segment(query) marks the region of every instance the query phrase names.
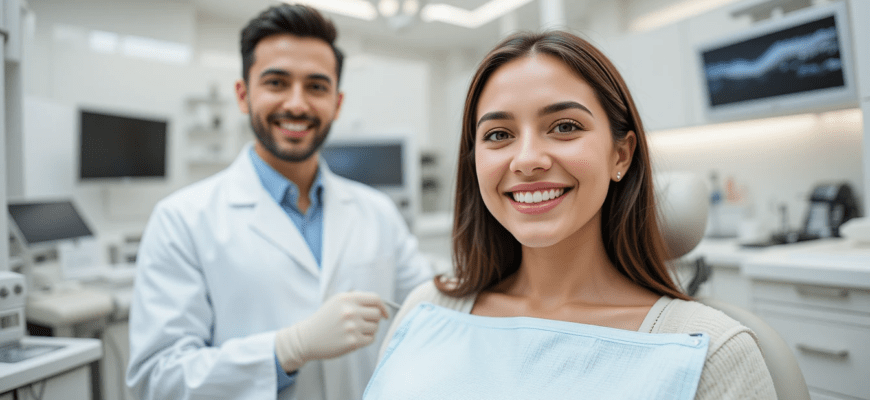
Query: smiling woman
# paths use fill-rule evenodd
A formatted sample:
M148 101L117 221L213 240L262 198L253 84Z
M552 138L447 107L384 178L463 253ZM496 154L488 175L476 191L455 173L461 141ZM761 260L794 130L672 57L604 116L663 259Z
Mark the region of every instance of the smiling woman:
M455 278L439 277L413 291L395 318L382 351L382 361L368 387L364 398L497 398L557 398L670 399L775 398L773 385L752 331L718 311L691 300L674 285L665 263L666 247L658 226L649 153L644 129L628 89L614 66L600 51L576 36L559 31L536 34L518 34L504 40L485 57L472 81L465 106L460 146L454 228Z

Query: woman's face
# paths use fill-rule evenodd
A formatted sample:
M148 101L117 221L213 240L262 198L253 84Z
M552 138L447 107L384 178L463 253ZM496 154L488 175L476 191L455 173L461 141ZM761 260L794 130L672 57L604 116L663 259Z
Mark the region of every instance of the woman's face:
M523 245L529 247L548 247L569 239L577 240L586 235L600 236L600 213L611 179L615 180L617 171L624 175L630 160L634 136L629 132L629 145L615 145L611 137L609 121L592 88L566 65L553 56L539 54L513 60L495 71L483 88L476 112L475 158L481 196L490 213Z

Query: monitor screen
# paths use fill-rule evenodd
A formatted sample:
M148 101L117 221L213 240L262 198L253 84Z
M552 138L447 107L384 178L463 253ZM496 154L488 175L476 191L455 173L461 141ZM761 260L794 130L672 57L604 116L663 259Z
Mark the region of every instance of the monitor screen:
M740 42L702 52L711 107L750 100L845 86L845 82L835 17L830 16Z
M854 77L848 14L844 2L835 2L830 4L806 7L772 19L759 22L734 34L698 46L699 75L704 93L704 114L711 120L730 120L766 117L807 112L820 112L853 106L859 101Z
M403 147L401 143L357 143L331 144L327 145L320 151L320 155L327 163L331 171L339 175L374 187L393 186L403 186L404 179Z
M168 122L164 120L150 119L121 115L117 115L85 110L80 110L80 136L79 175L80 179L110 178L138 178L153 177L162 178L166 176L166 147Z
M71 201L53 201L55 202L12 203L8 204L8 211L12 222L21 234L27 245L32 245L92 236L92 232L74 206Z

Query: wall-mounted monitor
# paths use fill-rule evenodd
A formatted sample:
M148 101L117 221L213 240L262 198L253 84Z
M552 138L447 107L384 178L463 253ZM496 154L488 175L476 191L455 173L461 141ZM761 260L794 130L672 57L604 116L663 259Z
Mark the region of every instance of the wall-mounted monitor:
M413 226L414 215L419 211L420 183L420 157L413 141L404 136L350 140L348 139L329 140L320 151L320 156L327 164L332 172L343 177L368 185L387 194L396 204L409 226Z
M167 167L167 139L168 121L164 119L150 118L125 114L82 109L79 113L79 140L78 163L80 180L92 180L146 178L165 178Z
M797 113L823 111L854 106L858 102L847 11L845 1L809 7L773 19L761 22L738 34L700 45L697 52L701 67L705 114L709 120L716 121L755 118Z
M405 156L402 142L398 141L386 140L388 141L355 142L349 142L329 143L321 149L320 154L329 166L330 170L338 175L360 182L373 187L402 187L405 183Z

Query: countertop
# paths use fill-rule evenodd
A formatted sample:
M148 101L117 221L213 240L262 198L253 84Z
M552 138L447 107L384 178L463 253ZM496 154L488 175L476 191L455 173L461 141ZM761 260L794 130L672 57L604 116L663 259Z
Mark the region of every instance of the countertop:
M681 258L685 260L692 260L700 257L704 257L706 263L712 265L739 268L740 264L748 258L765 251L772 247L744 247L740 245L736 239L713 239L705 238L691 251Z
M765 247L743 247L734 239L705 239L694 249L682 258L688 260L703 256L707 263L714 266L739 268L741 273L751 279L762 279L831 286L870 289L870 245L845 238L831 238Z
M752 279L763 279L849 288L870 289L870 245L846 239L836 238L803 242L785 246L768 248L763 251L744 260L741 264L741 272Z
M8 391L31 383L40 381L71 369L99 360L102 356L102 345L99 339L25 336L21 340L21 345L34 346L40 345L47 346L61 346L63 347L38 356L15 363L0 363L0 393Z

